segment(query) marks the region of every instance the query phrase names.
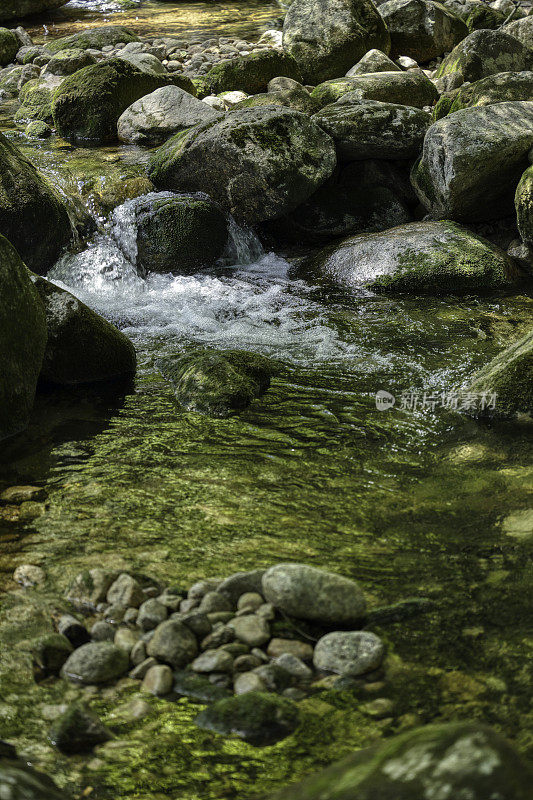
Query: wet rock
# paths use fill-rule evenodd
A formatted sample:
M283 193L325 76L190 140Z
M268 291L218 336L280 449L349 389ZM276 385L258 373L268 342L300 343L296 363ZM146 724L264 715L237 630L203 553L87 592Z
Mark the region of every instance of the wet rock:
M67 593L67 599L76 604L80 605L84 604L95 607L106 600L108 590L117 577L117 573L99 568L94 568L83 572L77 575Z
M246 671L235 676L233 689L236 696L242 695L250 693L263 692L267 692L267 686L260 676L253 671Z
M268 656L274 659L285 654L289 654L298 658L304 661L312 661L313 655L313 646L309 643L291 639L276 638L272 638L268 646L267 651Z
M301 82L302 76L297 63L289 54L270 49L253 53L216 64L207 74L206 78L212 94L218 94L222 92L239 90L249 94L257 94L266 91L269 81L279 76L291 78L296 81Z
M151 598L145 602L140 606L136 621L137 625L145 631L152 630L167 619L168 613L167 608L155 598Z
M25 588L31 587L44 584L46 580L46 574L42 568L35 565L28 564L18 565L13 574L13 580Z
M172 671L168 665L156 665L150 667L145 676L141 688L142 691L158 696L164 696L168 694L172 691L174 680Z
M59 619L57 625L58 633L66 637L72 645L76 648L90 641L90 636L85 626L81 622L71 615L62 615Z
M202 101L176 86L166 86L142 97L126 109L118 120L118 136L121 141L132 144L147 145L159 144L166 139L197 124L221 118L221 114Z
M139 640L140 635L138 631L134 631L128 628L122 627L116 631L114 639L114 644L122 650L129 656L133 648Z
M238 640L252 647L260 646L266 643L270 637L270 628L266 620L258 615L254 614L249 614L244 616L234 618L229 624L231 628L235 631L235 635Z
M254 674L259 677L267 689L270 691L281 693L287 688L291 686L296 682L293 674L282 666L272 661L271 662L263 664L253 670Z
M457 72L463 82L473 82L492 74L508 71L518 71L531 70L533 66L533 51L513 37L501 31L479 30L470 34L451 51L442 62L436 73L437 79Z
M325 248L306 262L305 269L311 274L320 273L336 284L347 288L366 287L379 292L406 292L431 294L454 293L475 293L519 284L525 279L503 250L451 221L410 223L378 233L356 235Z
M296 207L313 193L332 174L336 161L335 151L332 139L304 114L284 107L267 106L245 109L238 109L220 121L197 126L188 133L172 138L153 154L149 168L149 177L158 188L174 191L203 191L234 216L239 223L250 225L280 216Z
M19 42L14 32L3 27L0 27L0 67L6 66L14 61L19 49ZM2 13L0 10L0 18Z
M176 194L169 192L159 192L142 196L129 201L114 211L112 232L120 247L142 276L150 272L193 274L203 267L212 266L222 256L228 240L228 222L225 212L204 193Z
M487 402L486 407L481 413L488 416L514 416L518 413L533 415L533 330L499 354L475 375L468 388L472 392L489 397L496 393L495 408L491 408L491 403Z
M48 337L40 377L45 382L62 385L71 385L130 378L135 374L136 364L135 350L130 340L114 326L68 292L42 278L34 278L34 284L45 307Z
M174 384L177 401L188 410L196 411L218 417L228 417L231 413L244 410L255 398L260 396L268 389L274 368L269 360L261 356L243 351L217 351L201 348L189 350L183 354L159 360L156 365L164 377Z
M388 54L390 47L390 37L385 24L372 3L362 0L293 0L285 17L283 29L283 49L295 58L301 70L305 82L313 84L342 75L370 49L377 48Z
M292 677L297 683L305 683L310 681L313 676L313 672L300 658L290 653L286 652L272 659L272 665L281 669Z
M277 564L266 571L262 581L263 593L266 599L283 612L294 617L327 624L350 625L355 623L364 616L366 604L362 590L356 582L342 576L302 564L289 564Z
M460 722L421 727L390 739L377 747L355 753L314 776L277 794L275 800L318 800L323 797L326 786L329 800L339 800L348 796L363 800L392 797L402 800L425 800L429 797L467 797L471 800L486 800L499 795L507 800L527 800L533 775L531 768L510 744L489 728L477 723Z
M69 800L70 794L64 788L60 790L50 778L42 773L35 770L25 762L17 758L15 749L6 743L0 741L0 795L7 800Z
M450 51L469 34L467 25L454 13L442 4L431 0L389 0L379 6L379 12L386 24L391 36L391 58L406 54L420 63L425 63Z
M244 572L239 572L232 575L220 582L216 590L225 595L230 599L233 606L235 607L241 595L248 593L261 593L262 589L262 580L265 570L260 569Z
M41 139L47 138L52 135L52 130L48 124L42 121L36 120L29 123L25 130L25 135L30 138L34 138Z
M338 101L342 103L353 103L354 101L371 100L422 108L433 105L439 95L435 86L421 70L405 72L401 71L379 72L364 74L332 80L319 85L311 92L311 96L321 107Z
M517 217L517 225L522 241L529 246L533 246L533 167L528 167L522 176L517 187L515 195L515 205Z
M386 72L395 71L402 72L401 68L384 53L377 49L371 49L346 73L346 77L353 77L360 74L365 74L377 72Z
M193 661L190 668L197 673L226 672L231 672L233 668L233 657L226 651L219 649L212 649L204 652Z
M206 709L194 720L199 727L224 735L235 735L255 746L271 745L293 733L299 722L298 710L294 703L287 699L257 692L252 692L219 701Z
M143 680L146 676L149 670L153 667L158 665L157 659L150 657L146 658L135 666L129 673L129 677L135 680ZM131 656L130 657L130 661L132 661Z
M62 752L69 755L91 751L96 745L104 743L112 738L110 731L102 723L98 717L78 704L74 704L68 708L66 712L56 719L51 728L48 735L51 742Z
M396 160L414 158L420 153L424 141L424 137L431 120L430 114L420 109L408 106L369 100L341 104L337 103L325 107L313 117L314 121L331 136L337 146L337 155L340 162L375 158Z
M465 109L435 122L429 129L425 137L422 158L413 169L412 180L420 200L433 216L467 222L482 221L500 218L514 212L514 193L519 180L528 163L527 155L533 144L533 103L516 101Z
M149 642L147 648L147 654L175 668L182 667L189 663L196 657L198 650L196 637L189 628L177 620L167 620L156 628L153 636Z
M315 648L313 662L316 669L352 676L358 676L377 669L381 664L384 653L384 646L380 638L371 632L363 631L340 631L327 634L318 641Z
M43 678L49 675L58 675L61 669L73 651L72 643L64 636L60 634L46 634L33 641L31 645L31 650L34 664Z
M63 249L74 237L67 206L47 181L10 141L0 134L0 235L4 235L16 249L26 265L35 272L44 273L54 264ZM2 251L2 260L7 261L8 252L4 244ZM14 260L14 256L10 255L10 260Z
M212 703L230 696L230 692L225 688L212 684L206 676L188 671L176 671L174 674L174 692L179 695L184 696L203 703Z
M84 645L73 652L64 665L62 674L73 683L94 684L101 684L110 682L119 678L127 672L129 663L128 655L123 650L108 642L93 642Z

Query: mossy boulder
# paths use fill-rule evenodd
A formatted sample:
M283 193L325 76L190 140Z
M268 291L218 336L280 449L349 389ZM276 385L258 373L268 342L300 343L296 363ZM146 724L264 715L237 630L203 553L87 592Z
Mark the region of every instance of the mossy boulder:
M533 101L533 72L526 71L522 72L510 72L498 73L461 87L452 93L442 97L438 102L433 113L435 121L447 115L466 108L490 105L497 103L520 100L525 101Z
M528 800L533 774L531 767L507 741L489 728L478 723L460 722L424 726L392 738L367 750L358 751L315 775L276 794L271 800L356 800L420 800L468 797L468 800L483 800L499 797L509 800Z
M44 139L49 138L52 134L52 130L50 126L45 122L39 120L35 120L30 122L26 127L24 133L28 138L39 139Z
M141 41L132 31L120 26L101 26L64 37L59 38L47 43L46 48L48 52L54 53L73 48L82 50L91 49L101 50L104 46L114 46L120 43L126 44L132 42Z
M48 336L39 379L47 383L62 385L73 385L130 378L135 374L136 364L135 350L130 340L114 326L68 292L43 278L35 277L34 284L45 310Z
M123 650L109 642L90 642L74 650L64 665L62 672L62 676L74 683L92 685L105 684L115 681L127 672L129 664L128 654Z
M352 77L357 75L378 72L402 71L399 66L380 50L374 48L370 50L346 73L346 77Z
M0 232L13 244L28 267L37 273L45 273L55 263L64 247L70 242L73 236L73 231L67 206L47 181L10 141L0 134Z
M493 407L489 402L482 413L497 416L511 417L517 414L526 414L533 417L533 330L500 353L474 376L468 387L468 391L481 395L491 395L496 394L496 401Z
M403 55L409 56L420 63L425 63L450 51L468 34L467 26L457 15L440 3L429 0L389 0L379 6L379 12L385 21L391 35L391 54L393 58Z
M287 108L270 106L236 110L220 121L197 126L190 131L172 138L153 155L149 168L149 177L158 188L173 191L204 191L240 222L251 225L281 216L291 211L308 198L332 174L336 164L335 148L332 139L304 114Z
M150 272L192 274L204 267L212 266L222 256L228 240L228 222L226 213L205 194L178 194L164 192L148 194L129 201L114 211L112 232L142 276ZM124 237L124 224L129 227L129 235Z
M44 310L38 294L33 287L29 275L16 250L4 237L0 235L0 362L2 366L0 373L0 440L21 430L26 426L32 408L38 376L40 371L47 337Z
M352 102L356 100L373 100L391 103L396 103L420 108L433 105L439 97L437 89L422 71L391 71L357 75L341 79L329 81L319 85L311 92L311 96L321 107L340 100L344 102Z
M246 694L221 700L213 704L196 717L195 722L199 727L227 736L236 736L255 746L271 745L292 734L299 725L299 714L296 704L287 698L256 692Z
M422 148L425 134L431 120L430 114L418 108L390 103L370 100L342 104L338 103L327 106L313 117L314 121L333 138L337 148L338 161L346 161L370 159L411 159L418 156Z
M31 64L24 66L10 66L0 71L0 90L12 96L16 96L23 87L29 82L39 77L40 73L40 68Z
M0 7L0 21L18 20L26 16L56 9L66 4L69 0L2 0Z
M344 75L369 50L375 48L388 54L390 50L390 36L383 20L370 0L293 0L285 17L283 29L283 49L297 60L305 83L315 84Z
M96 59L90 54L79 48L70 48L60 51L54 55L46 65L45 69L45 73L62 76L70 75L85 67L96 63Z
M275 105L290 108L310 115L318 110L318 105L311 97L308 91L302 86L296 86L291 88L254 95L238 103L234 108L249 108L259 106Z
M521 238L528 246L533 247L533 165L526 169L521 178L517 187L515 195L515 203L517 218L517 225Z
M20 47L20 44L17 37L13 31L0 26L0 68L15 61L16 55Z
M289 77L301 83L302 77L297 61L289 55L276 50L266 50L257 52L219 63L208 72L204 79L209 83L212 95L225 91L232 91L239 90L251 95L266 91L269 81L278 76Z
M533 51L512 36L501 31L483 30L477 30L470 34L451 51L442 62L435 76L439 78L455 74L464 82L473 82L493 74L510 71L527 71L533 69Z
M421 202L434 217L473 222L495 219L514 213L514 195L517 183L528 164L528 153L533 145L533 102L515 101L461 110L435 122L427 131L421 159L413 168L412 182Z
M485 3L475 3L472 7L464 19L466 25L469 33L478 30L488 29L492 30L496 30L502 26L506 19L506 15Z
M20 122L32 120L39 120L51 124L53 123L52 103L54 95L61 83L62 78L49 76L48 78L38 78L30 81L20 90L19 99L21 104L15 115L15 121Z
M533 16L530 15L522 19L518 19L511 22L504 26L502 30L505 33L512 36L520 41L525 46L531 50L533 50Z
M185 89L191 88L189 79L176 77L156 75L142 71L122 59L112 58L80 70L65 79L54 95L52 105L54 124L59 134L65 138L78 142L102 143L117 140L117 123L123 112L137 100L161 87L182 82Z
M364 287L379 292L407 292L415 294L461 294L500 289L519 284L524 278L509 257L495 245L450 221L435 222L416 222L376 233L352 236L323 250L307 259L302 268L307 272L320 274L342 287L353 289Z
M183 353L160 360L155 364L163 376L174 385L177 402L188 410L195 411L216 417L226 417L247 408L254 399L262 395L270 387L270 380L275 370L274 365L267 359L257 354L236 350L219 351L206 348L194 348Z

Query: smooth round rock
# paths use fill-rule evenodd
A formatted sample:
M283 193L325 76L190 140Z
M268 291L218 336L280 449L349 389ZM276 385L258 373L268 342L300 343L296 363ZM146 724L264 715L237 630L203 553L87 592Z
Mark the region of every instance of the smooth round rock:
M82 646L73 652L64 665L62 672L65 677L72 682L87 684L103 684L117 679L127 672L129 664L128 654L113 644L106 642L92 642Z
M170 619L157 627L147 647L147 654L175 668L182 667L191 662L197 655L198 647L196 638L190 629L178 620Z
M257 615L251 614L235 618L230 622L230 627L234 630L236 638L242 642L253 647L260 646L268 641L270 637L270 629L267 620Z
M315 648L313 662L316 669L345 675L356 676L361 675L376 669L381 665L384 653L384 645L380 638L371 632L363 631L340 631L327 634L320 639Z
M158 696L163 696L171 692L173 685L173 673L169 666L165 665L155 665L150 668L146 674L142 683L141 690Z

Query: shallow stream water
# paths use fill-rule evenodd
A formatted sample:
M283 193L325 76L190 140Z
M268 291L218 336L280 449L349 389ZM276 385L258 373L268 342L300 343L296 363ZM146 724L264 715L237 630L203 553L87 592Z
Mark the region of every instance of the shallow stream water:
M27 483L45 485L50 496L43 514L28 523L0 522L0 585L6 589L0 619L0 728L35 764L94 798L245 798L259 796L350 751L415 724L439 719L478 718L496 726L532 756L531 666L533 651L531 572L533 471L531 427L523 423L486 423L440 405L474 370L531 327L533 300L525 295L433 299L336 293L297 278L286 254L265 252L249 233L234 229L234 249L220 268L192 276L136 276L105 227L82 252L65 256L50 275L120 327L134 341L140 362L136 383L118 397L101 390L40 394L28 432L1 444L0 486ZM76 572L103 564L137 571L185 587L198 578L268 565L281 560L302 561L334 570L360 580L373 607L419 595L433 601L430 612L376 629L388 645L385 694L394 701L394 713L382 721L363 711L370 694L327 691L302 703L303 725L289 740L260 750L198 730L191 721L197 710L190 702L153 701L153 715L136 723L117 716L116 705L130 696L131 686L109 691L93 703L119 735L92 759L64 758L47 744L43 708L65 700L61 684L34 684L20 640L40 630ZM278 359L282 368L268 392L239 417L218 421L178 409L171 388L154 369L154 359L191 342L255 350ZM26 144L25 151L59 185L78 185L89 201L97 181L143 173L141 152L128 147L84 151L59 143ZM137 12L160 33L160 14L186 15L174 24L201 28L205 11L218 31L234 32L235 20L216 15L261 6L248 3L206 4L146 4ZM42 564L49 576L44 590L21 591L9 578L18 563ZM376 391L392 392L397 402L388 412L376 409ZM56 15L59 25L72 26L72 3ZM8 135L23 145L22 136L6 124Z

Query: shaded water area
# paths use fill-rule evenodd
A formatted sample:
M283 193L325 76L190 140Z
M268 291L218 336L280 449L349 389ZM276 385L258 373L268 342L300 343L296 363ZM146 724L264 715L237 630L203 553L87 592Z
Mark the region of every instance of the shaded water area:
M531 585L533 467L531 426L517 422L487 423L441 406L440 399L531 326L533 299L524 295L507 294L468 298L389 298L366 293L342 294L298 278L286 254L265 252L250 234L237 230L224 266L192 276L137 276L104 228L83 251L64 258L50 276L123 329L136 345L139 362L137 381L117 397L104 388L39 394L29 430L1 445L0 487L24 482L46 486L49 497L43 514L26 522L0 521L0 586L5 589L0 617L0 730L37 766L92 798L244 798L260 796L351 751L419 723L451 719L482 719L510 737L523 752L533 755ZM360 580L372 608L414 596L427 597L433 606L422 615L374 628L388 646L383 693L395 703L391 717L377 720L363 710L372 696L368 691L323 691L300 703L303 723L293 737L263 750L197 729L191 722L199 708L188 701L152 700L153 714L133 721L116 709L135 691L128 682L94 696L56 682L35 684L22 640L45 629L51 611L62 607L60 597L78 571L96 566L133 570L185 588L200 578L268 565L281 560L304 561ZM269 391L238 417L218 421L180 410L154 359L192 342L253 350L275 357L282 366ZM7 133L58 186L78 188L91 209L107 184L142 174L144 154L134 148L75 149L63 142L30 143L6 123ZM118 737L88 758L62 756L46 741L45 707L86 695ZM183 9L184 27L204 24L185 19L199 8L223 26L218 13L256 8L251 3L165 4L114 15L112 21L143 12L159 34L162 15ZM42 564L49 578L43 590L22 591L10 579L19 563ZM392 410L378 411L374 394L382 388L398 398ZM435 407L402 408L402 399L425 395L435 396ZM72 28L71 4L54 15L59 24Z

